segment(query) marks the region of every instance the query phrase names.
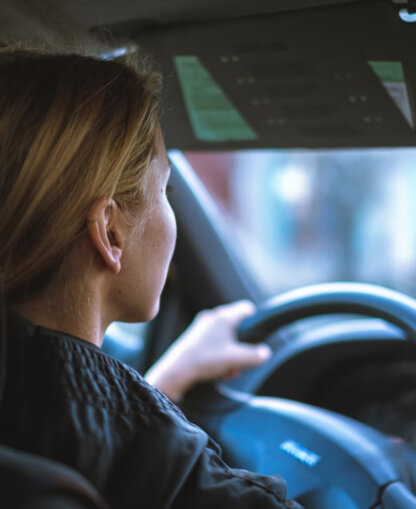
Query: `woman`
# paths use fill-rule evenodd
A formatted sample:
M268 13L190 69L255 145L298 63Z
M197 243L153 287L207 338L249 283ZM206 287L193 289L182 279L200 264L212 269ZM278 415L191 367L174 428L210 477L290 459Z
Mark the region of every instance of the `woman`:
M277 477L266 478L226 467L218 455L218 450L201 430L189 423L168 399L146 383L139 374L98 350L106 327L113 321L147 321L156 315L176 237L175 219L166 196L169 166L158 120L160 76L141 62L142 69L75 55L55 55L7 49L0 53L0 263L8 306L7 378L1 410L0 443L51 458L73 467L91 481L113 508L147 507L202 508L217 504L221 507L296 507L285 496L285 484ZM252 306L244 302L201 314L192 327L148 375L150 381L176 399L197 380L208 379L264 360L268 351L237 344L231 332L237 322L252 311ZM218 359L202 360L207 341L221 333L228 340L217 369ZM194 356L198 369L191 368Z

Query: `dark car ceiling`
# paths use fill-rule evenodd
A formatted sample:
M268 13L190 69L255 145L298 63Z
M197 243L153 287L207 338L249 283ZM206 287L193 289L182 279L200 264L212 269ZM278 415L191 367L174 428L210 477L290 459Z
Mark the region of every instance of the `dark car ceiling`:
M67 0L61 4L61 10L69 15L76 21L89 27L107 25L111 25L128 21L134 21L140 24L160 24L199 20L220 19L270 13L334 4L339 4L357 1L360 0L150 0Z

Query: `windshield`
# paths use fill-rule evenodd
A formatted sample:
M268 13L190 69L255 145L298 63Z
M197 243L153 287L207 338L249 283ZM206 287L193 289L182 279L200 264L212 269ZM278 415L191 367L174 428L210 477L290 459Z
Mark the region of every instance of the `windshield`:
M217 203L228 226L228 235L241 259L266 293L270 295L308 284L333 281L359 281L383 285L416 296L416 202L414 195L416 188L416 149L412 148L396 149L319 150L263 150L224 152L185 153L187 158Z

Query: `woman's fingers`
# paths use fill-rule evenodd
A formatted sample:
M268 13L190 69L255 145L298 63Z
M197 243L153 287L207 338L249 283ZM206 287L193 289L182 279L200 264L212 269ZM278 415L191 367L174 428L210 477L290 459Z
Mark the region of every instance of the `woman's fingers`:
M216 308L212 311L217 313L227 320L229 327L236 328L241 321L247 318L255 313L256 307L252 301L246 300L241 300L231 304L227 304Z

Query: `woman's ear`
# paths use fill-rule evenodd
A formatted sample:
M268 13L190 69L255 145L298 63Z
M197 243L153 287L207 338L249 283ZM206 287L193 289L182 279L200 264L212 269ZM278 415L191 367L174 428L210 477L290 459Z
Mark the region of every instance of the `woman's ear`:
M104 262L111 271L115 274L120 273L122 251L124 244L124 234L125 228L123 223L124 217L120 209L115 200L107 198L100 198L93 203L88 213L87 227L89 235L93 245Z

